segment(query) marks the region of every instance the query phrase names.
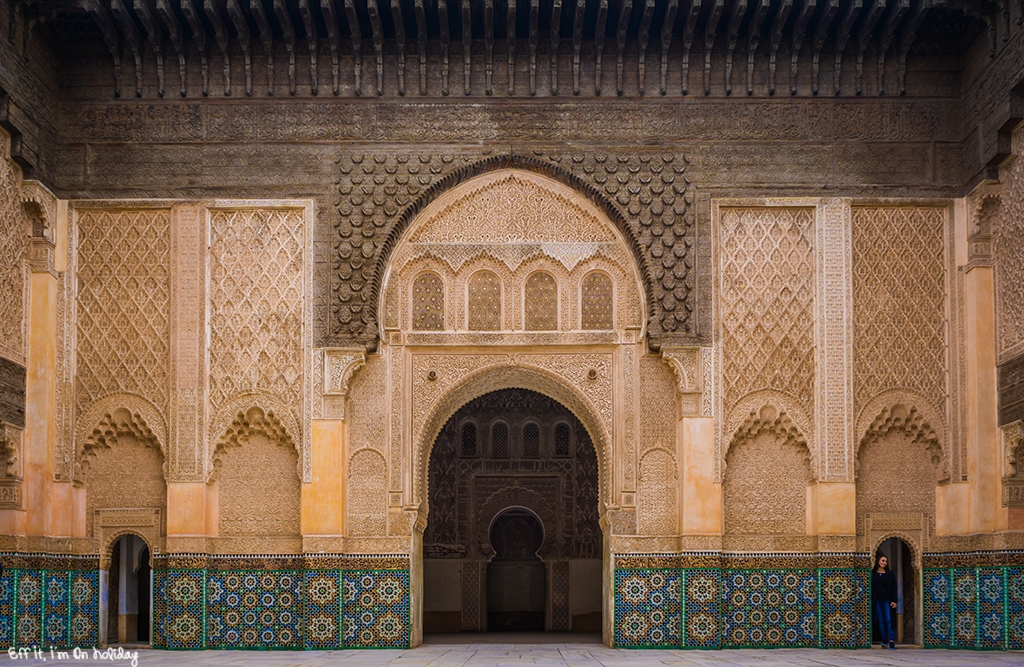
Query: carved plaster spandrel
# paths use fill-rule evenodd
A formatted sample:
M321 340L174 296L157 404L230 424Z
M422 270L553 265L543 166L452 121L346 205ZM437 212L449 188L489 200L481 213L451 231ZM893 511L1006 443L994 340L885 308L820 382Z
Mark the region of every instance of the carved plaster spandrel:
M663 347L661 355L664 360L675 376L676 382L675 392L678 399L679 416L701 416L704 410L705 394L711 387L705 387L702 348L695 347L687 348Z
M351 383L355 375L366 363L365 351L361 349L341 348L327 348L314 352L322 355L322 374L320 381L322 388L322 411L318 414L314 414L314 418L335 419L346 419L346 405Z

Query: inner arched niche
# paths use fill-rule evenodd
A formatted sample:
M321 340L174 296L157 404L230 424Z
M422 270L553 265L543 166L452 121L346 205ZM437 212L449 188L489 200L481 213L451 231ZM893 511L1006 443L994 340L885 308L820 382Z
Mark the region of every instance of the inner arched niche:
M599 521L597 452L586 429L569 408L545 394L525 389L508 388L485 393L462 406L443 425L430 452L428 479L429 513L423 537L424 607L424 632L441 632L516 629L542 629L554 631L597 632L601 631L602 533ZM541 535L528 554L500 542L503 516L534 516ZM532 597L495 589L488 576L501 576L503 581L539 581L536 564L542 564L548 581L541 627ZM492 436L499 424L508 435L501 452L495 452ZM508 609L491 610L488 603L506 602ZM539 431L538 456L534 456L532 438ZM518 628L518 620L534 624Z
M384 330L460 333L475 335L521 333L587 332L590 341L615 342L623 340L625 330L632 330L631 341L643 335L646 308L642 283L629 244L609 218L581 194L547 177L523 170L501 169L470 179L434 200L418 215L393 251L384 280L379 318ZM531 290L539 275L548 275L554 284ZM481 274L490 278L485 299L479 295ZM470 304L486 303L490 312L471 314ZM540 302L529 301L531 294L539 295ZM611 304L611 316L603 311Z

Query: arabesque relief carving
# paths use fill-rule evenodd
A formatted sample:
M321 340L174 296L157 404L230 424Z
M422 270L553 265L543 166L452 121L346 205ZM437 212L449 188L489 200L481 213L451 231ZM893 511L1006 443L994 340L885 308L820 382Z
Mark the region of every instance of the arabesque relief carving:
M116 208L96 209L83 207L75 209L77 226L77 346L75 352L77 415L83 415L94 402L111 393L136 394L155 406L165 422L169 390L170 210L166 208L129 209Z
M1024 507L1024 421L1015 421L1000 428L1000 436L1003 462L1002 497L1002 506L1007 507L1020 508Z
M22 365L26 361L28 285L29 275L26 262L31 225L24 215L18 188L22 187L20 170L9 158L9 141L5 134L0 134L0 355Z
M210 360L209 401L212 418L209 433L211 444L222 436L226 420L233 419L235 408L227 409L227 404L238 404L242 394L258 394L277 402L276 417L289 425L288 430L299 452L300 478L310 482L312 398L312 343L310 211L296 206L242 206L235 202L231 207L210 208Z
M1016 157L1000 175L1003 185L1003 195L998 218L992 228L993 253L995 270L997 327L996 338L998 363L1002 364L1024 354L1024 159L1024 128L1018 128L1012 136L1013 153Z

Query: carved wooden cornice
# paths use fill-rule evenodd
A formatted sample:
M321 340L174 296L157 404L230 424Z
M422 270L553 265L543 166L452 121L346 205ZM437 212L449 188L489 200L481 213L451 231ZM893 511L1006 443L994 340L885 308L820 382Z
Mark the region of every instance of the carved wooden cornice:
M768 70L771 94L776 94L780 48L790 48L789 93L796 94L803 53L812 74L814 92L840 93L845 52L856 58L856 77L847 94L862 94L866 53L875 55L875 89L884 90L885 64L895 62L898 82L891 92L905 93L906 61L928 12L937 10L938 22L958 16L967 31L986 32L994 53L998 24L1009 22L1009 3L980 0L788 0L779 4L758 0L683 0L528 4L512 2L497 8L491 0L380 3L363 0L181 0L179 14L168 0L79 0L75 3L46 0L28 4L34 21L54 21L58 37L83 30L106 46L112 56L116 96L122 95L122 56L129 50L134 60L134 96L143 96L143 62L155 61L158 95L187 93L187 81L197 58L203 95L255 95L255 59L260 58L266 70L267 95L277 94L275 83L275 52L286 54L287 94L410 95L533 95L569 96L610 94L602 85L602 72L614 72L615 93L686 95L691 91L691 74L702 79L702 93L710 95L712 78L723 77L725 94L732 94L734 81L748 96L754 92L755 70ZM222 90L211 84L210 63L218 55L222 61ZM321 85L319 54L330 55L330 85ZM231 58L244 59L244 82L231 81ZM427 76L438 64L428 62L428 53L442 53L440 78ZM372 58L370 81L364 75L364 54ZM725 55L723 72L711 54ZM78 17L84 14L93 24L84 29ZM528 14L527 20L517 20L517 11ZM661 66L648 66L649 55Z

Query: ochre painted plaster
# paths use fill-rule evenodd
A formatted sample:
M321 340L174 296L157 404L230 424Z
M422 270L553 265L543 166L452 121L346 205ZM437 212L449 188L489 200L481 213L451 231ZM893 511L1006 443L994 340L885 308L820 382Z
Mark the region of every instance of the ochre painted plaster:
M313 420L312 447L313 473L311 483L303 483L301 497L301 531L303 535L322 535L339 536L344 533L346 452L348 436L348 426L345 420Z
M966 341L968 478L971 489L970 498L970 532L988 532L1007 527L1007 515L1000 502L1001 466L997 420L997 396L993 270L988 267L975 267L966 274L964 282Z
M683 449L683 512L682 531L684 535L721 535L723 527L722 484L714 482L714 421L710 418L682 418L679 428Z

